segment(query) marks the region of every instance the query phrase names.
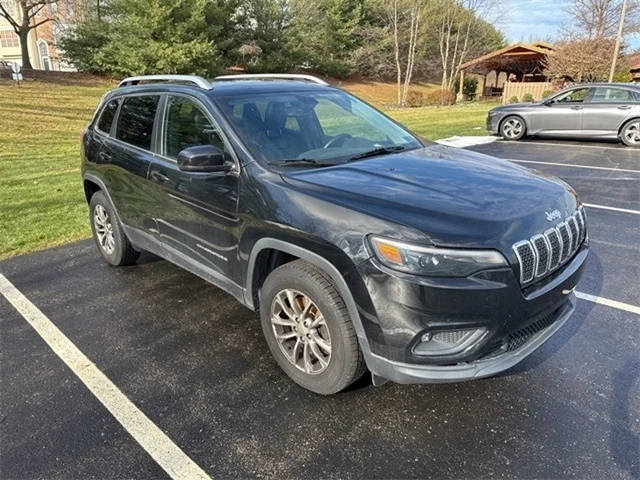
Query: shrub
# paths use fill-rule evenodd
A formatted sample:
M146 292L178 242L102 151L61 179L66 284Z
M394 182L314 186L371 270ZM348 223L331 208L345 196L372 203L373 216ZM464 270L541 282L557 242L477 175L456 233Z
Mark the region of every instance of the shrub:
M543 92L542 97L544 99L549 97L555 93L555 90L547 90Z
M512 104L519 103L519 100L517 96L512 96L508 101L509 104Z
M448 90L437 89L431 91L425 96L424 101L424 105L451 105L455 103L455 98L456 96L454 91Z
M477 92L478 80L476 77L465 77L464 81L463 90L463 95L466 100L472 100ZM455 82L454 87L454 91L457 92L459 91L459 87L460 81L459 76Z
M525 93L522 98L522 102L528 103L529 102L533 102L534 100L534 98L532 94L530 93Z
M408 92L406 102L406 106L411 107L420 107L424 105L424 94L420 91L415 91L413 90Z

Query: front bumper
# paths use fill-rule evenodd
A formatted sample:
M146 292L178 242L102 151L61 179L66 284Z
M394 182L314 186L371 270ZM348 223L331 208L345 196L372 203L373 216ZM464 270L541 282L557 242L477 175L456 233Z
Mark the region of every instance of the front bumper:
M473 361L444 366L434 365L420 365L395 362L371 353L369 369L378 376L396 383L406 384L423 383L442 383L464 381L492 376L509 369L523 360L532 353L551 337L569 318L575 310L575 296L572 294L553 323L549 326L533 335L518 349Z
M370 300L369 308L359 302L360 317L366 334L367 342L363 350L368 367L373 374L399 383L426 383L459 381L490 376L512 367L534 351L562 326L574 311L574 297L572 293L581 277L589 247L585 244L562 269L538 283L523 289L511 268L483 272L466 279L417 279L386 272L370 260L359 266L359 270ZM417 348L425 334L480 328L486 330L486 335L464 351L443 356L424 355Z
M497 135L498 133L500 120L503 116L498 114L492 114L488 113L486 121L486 128L489 133L493 135Z

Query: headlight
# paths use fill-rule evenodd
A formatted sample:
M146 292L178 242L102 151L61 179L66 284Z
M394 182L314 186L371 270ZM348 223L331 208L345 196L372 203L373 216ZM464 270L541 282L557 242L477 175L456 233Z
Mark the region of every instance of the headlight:
M396 270L418 275L431 276L464 277L485 269L507 266L506 260L499 252L492 250L464 250L419 246L370 235L369 240L376 257L383 265Z

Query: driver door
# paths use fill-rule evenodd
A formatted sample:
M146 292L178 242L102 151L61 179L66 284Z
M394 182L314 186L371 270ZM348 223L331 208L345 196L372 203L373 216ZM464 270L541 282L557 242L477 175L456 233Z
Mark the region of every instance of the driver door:
M174 255L173 260L190 260L198 266L204 266L208 274L223 280L227 278L240 285L241 281L234 273L241 271L237 268L237 239L235 234L239 220L237 214L238 192L238 165L230 146L225 140L217 123L204 105L194 98L181 94L167 94L163 107L164 111L161 134L159 138L159 152L149 168L149 179L155 187L156 203L155 219L157 223L161 239L169 255ZM213 145L235 162L236 167L229 172L188 172L180 170L177 163L178 153L184 149L198 145Z
M587 87L580 87L561 94L553 99L552 103L546 106L541 107L541 112L538 118L539 133L558 135L578 135L582 133L583 113L585 104L592 90Z

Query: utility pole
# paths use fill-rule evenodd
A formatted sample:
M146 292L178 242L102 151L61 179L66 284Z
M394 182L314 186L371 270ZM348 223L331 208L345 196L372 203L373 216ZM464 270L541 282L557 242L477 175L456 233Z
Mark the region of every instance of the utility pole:
M625 18L627 5L627 0L623 0L620 20L619 27L614 50L611 67L609 78L609 83L612 83L615 72L617 60L619 53L622 37L624 29Z

